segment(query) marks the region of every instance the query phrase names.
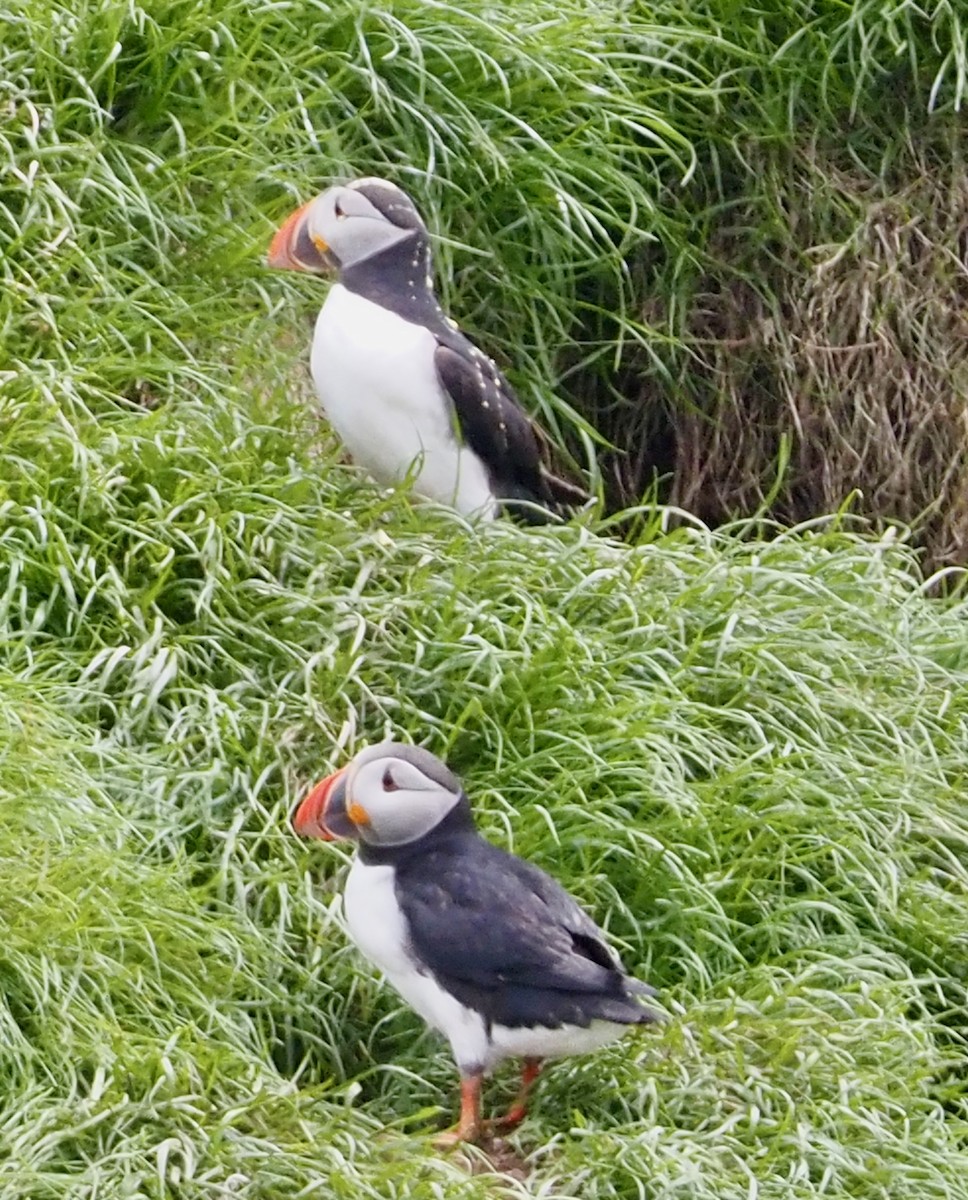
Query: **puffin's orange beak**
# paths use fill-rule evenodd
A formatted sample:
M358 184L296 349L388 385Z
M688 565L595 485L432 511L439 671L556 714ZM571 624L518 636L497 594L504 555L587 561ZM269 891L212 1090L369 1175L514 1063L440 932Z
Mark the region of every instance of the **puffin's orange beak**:
M293 817L293 827L297 835L329 841L357 836L356 826L347 815L346 804L346 774L349 767L344 767L319 782L299 805Z
M332 264L327 255L329 248L321 238L313 238L309 233L306 221L307 211L314 201L309 201L290 215L279 228L273 238L267 256L267 266L276 269L300 270L315 273L326 273L332 269Z

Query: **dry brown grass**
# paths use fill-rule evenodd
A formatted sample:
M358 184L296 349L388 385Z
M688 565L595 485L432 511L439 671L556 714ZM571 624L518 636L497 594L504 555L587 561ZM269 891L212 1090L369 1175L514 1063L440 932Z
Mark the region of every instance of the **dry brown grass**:
M615 492L625 501L641 493L655 471L672 473L667 499L713 523L762 510L791 523L839 509L852 494L851 511L875 520L912 523L923 550L926 570L968 558L968 171L955 136L930 150L905 147L898 163L873 176L844 153L803 149L795 158L767 169L760 196L732 213L711 235L708 266L690 300L682 339L687 351L667 381L639 380L639 405L621 414L622 430L605 429L620 444L638 449L615 463ZM769 238L761 237L764 194L775 198ZM669 319L654 301L645 318L655 328Z

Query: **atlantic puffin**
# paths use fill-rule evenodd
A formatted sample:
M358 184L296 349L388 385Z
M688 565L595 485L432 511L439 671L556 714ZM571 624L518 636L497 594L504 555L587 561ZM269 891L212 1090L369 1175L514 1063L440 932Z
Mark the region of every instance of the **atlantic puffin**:
M408 481L416 494L456 508L462 514L493 518L503 506L536 523L588 499L582 489L553 474L545 464L543 437L519 405L508 382L491 358L482 353L444 312L435 296L428 229L408 194L386 179L366 178L330 188L291 214L274 236L266 259L269 267L336 276L317 319L311 353L311 371L322 409L354 460L383 485Z
M448 1040L461 1077L461 1112L457 1127L437 1140L443 1145L480 1140L486 1133L514 1126L526 1116L528 1093L544 1059L585 1053L609 1043L630 1028L660 1019L635 997L655 994L653 988L629 976L597 925L556 881L537 867L486 841L476 830L469 801L458 778L426 749L389 741L361 750L350 763L315 786L294 812L293 827L302 836L327 840L354 838L358 848L343 892L344 918L353 941L411 1007ZM520 1092L503 1119L485 1122L481 1115L482 1078L508 1057L523 1059Z

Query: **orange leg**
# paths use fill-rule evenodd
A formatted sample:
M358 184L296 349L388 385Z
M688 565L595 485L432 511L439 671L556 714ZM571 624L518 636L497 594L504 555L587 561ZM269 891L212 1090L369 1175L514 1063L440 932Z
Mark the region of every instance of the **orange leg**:
M508 1129L515 1127L524 1119L527 1113L527 1103L534 1083L541 1071L541 1061L533 1058L527 1058L523 1061L521 1073L521 1084L518 1094L504 1116L496 1120L494 1124L497 1128Z
M461 1109L459 1122L456 1128L440 1134L434 1140L434 1144L441 1148L451 1147L463 1141L474 1143L480 1140L484 1128L481 1116L481 1100L482 1074L461 1078Z

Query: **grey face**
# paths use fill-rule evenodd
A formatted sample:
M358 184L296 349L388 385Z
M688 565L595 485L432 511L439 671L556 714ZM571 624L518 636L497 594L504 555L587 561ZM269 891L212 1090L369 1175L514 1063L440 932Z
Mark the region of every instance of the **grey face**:
M411 200L403 191L387 181L376 179L361 179L348 185L329 188L307 207L305 219L306 234L322 255L341 271L382 253L401 242L426 238L426 228Z
M354 760L346 775L346 805L361 840L378 846L398 846L421 838L441 822L463 797L461 783L439 759L425 750L393 742L385 742L362 751Z

